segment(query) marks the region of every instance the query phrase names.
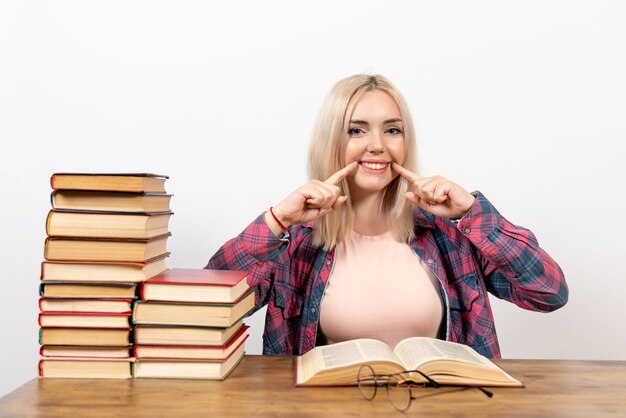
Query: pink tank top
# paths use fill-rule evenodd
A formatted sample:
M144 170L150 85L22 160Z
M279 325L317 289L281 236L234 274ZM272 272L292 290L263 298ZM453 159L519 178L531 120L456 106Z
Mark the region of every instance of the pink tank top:
M380 340L393 347L402 339L413 336L437 337L443 314L443 305L438 291L439 285L436 278L407 244L398 242L388 233L376 236L365 236L353 233L351 238L337 245L334 267L329 279L321 305L320 320L320 329L329 344L359 338L372 338Z

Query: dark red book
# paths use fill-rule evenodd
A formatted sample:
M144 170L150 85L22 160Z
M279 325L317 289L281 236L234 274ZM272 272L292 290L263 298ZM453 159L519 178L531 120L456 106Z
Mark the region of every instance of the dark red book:
M151 301L211 303L232 303L237 300L248 291L249 287L247 280L248 272L244 271L177 268L173 268L159 274L142 283L140 293L141 299Z

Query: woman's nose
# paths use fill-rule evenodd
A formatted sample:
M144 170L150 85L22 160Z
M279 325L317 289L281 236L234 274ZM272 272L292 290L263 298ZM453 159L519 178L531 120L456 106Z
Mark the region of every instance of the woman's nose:
M379 154L384 152L384 148L382 138L382 134L381 134L377 132L371 132L370 138L368 144L367 151L368 151L375 154Z

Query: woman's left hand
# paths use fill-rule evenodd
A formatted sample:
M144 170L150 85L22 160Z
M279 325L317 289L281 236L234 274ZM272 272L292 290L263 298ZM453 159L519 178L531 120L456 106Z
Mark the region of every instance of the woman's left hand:
M437 216L455 219L459 219L467 213L476 198L458 185L451 181L440 176L426 177L422 177L408 170L394 162L392 168L408 181L412 189L405 194L406 199L414 203L423 209Z

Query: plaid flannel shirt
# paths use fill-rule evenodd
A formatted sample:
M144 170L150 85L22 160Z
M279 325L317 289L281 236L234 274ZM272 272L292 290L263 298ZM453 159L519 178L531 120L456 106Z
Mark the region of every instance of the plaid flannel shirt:
M554 260L540 248L533 233L506 220L480 192L475 192L476 199L468 213L458 222L435 216L420 209L415 210L416 236L409 244L415 253L426 262L438 279L445 310L445 336L447 340L466 344L489 358L501 357L491 308L487 292L529 310L548 312L559 308L567 302L568 290L562 271ZM263 353L301 355L315 346L320 315L320 305L334 262L334 249L327 251L313 244L313 223L291 226L287 233L277 238L267 226L263 213L240 234L223 245L210 260L205 268L249 270L249 283L256 291L256 310L268 304L263 342Z

